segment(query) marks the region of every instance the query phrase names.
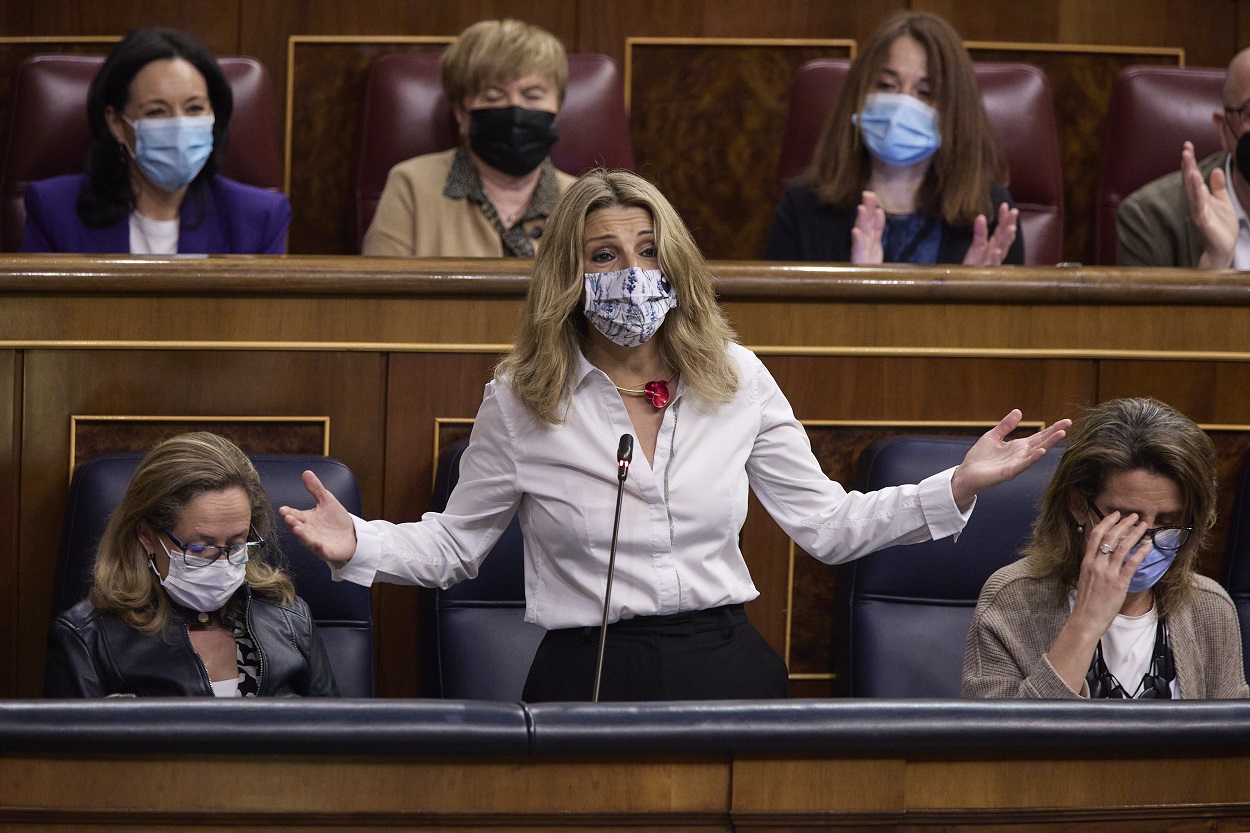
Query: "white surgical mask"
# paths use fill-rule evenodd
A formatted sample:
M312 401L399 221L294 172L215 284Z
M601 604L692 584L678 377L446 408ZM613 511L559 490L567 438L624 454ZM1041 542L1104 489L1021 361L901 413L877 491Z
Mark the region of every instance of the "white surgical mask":
M677 300L668 282L659 269L651 270L632 267L623 270L585 274L586 298L584 311L591 324L607 338L622 347L638 346L653 337L662 324L669 310L676 306Z
M135 147L132 156L148 180L165 191L175 192L192 182L203 168L213 151L213 128L216 118L210 114L201 116L189 116L162 118L144 118L134 121L122 117L135 130Z
M247 564L233 564L223 557L204 567L190 568L185 564L181 552L169 550L162 541L161 545L169 558L168 575L160 580L162 586L172 599L182 605L195 611L208 613L221 609L245 581ZM151 568L156 571L154 563Z

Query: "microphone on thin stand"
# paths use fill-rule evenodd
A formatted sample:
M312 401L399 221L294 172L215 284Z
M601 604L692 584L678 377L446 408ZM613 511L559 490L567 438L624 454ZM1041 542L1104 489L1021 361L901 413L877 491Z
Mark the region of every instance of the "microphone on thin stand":
M600 637L593 687L592 702L598 702L602 668L604 660L609 609L622 504L624 483L627 477L629 466L632 460L633 438L631 434L623 434L620 438L617 452L618 474L618 488L614 523L611 542Z

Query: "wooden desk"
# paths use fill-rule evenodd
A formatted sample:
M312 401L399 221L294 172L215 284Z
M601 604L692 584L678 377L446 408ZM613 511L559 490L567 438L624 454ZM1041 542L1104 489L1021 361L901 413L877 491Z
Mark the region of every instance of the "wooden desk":
M285 833L312 829L468 831L918 831L1192 831L1244 830L1250 822L1250 703L874 701L870 700L533 706L410 700L229 702L200 699L90 703L0 701L0 827L7 831L119 829L153 831L242 829Z
M273 451L294 443L292 425L311 417L328 426L329 451L356 471L367 514L399 521L416 519L428 503L437 442L464 432L499 354L506 350L523 305L527 262L295 257L89 258L26 256L0 259L0 400L0 539L8 556L0 560L0 695L33 696L39 692L54 563L71 455L141 442L173 424L241 432ZM981 430L1015 406L1036 423L1076 415L1083 406L1117 395L1152 395L1175 405L1212 431L1221 454L1221 482L1228 485L1250 440L1250 276L1180 270L889 268L868 269L716 262L719 293L743 343L760 353L806 425L827 472L846 478L859 448L878 435L898 431ZM831 571L791 552L786 536L754 506L744 533L744 551L762 598L750 606L752 620L789 659L797 694L827 693ZM374 591L380 695L411 696L420 692L420 596L410 588L386 587ZM1216 574L1223 555L1217 545L1202 566Z

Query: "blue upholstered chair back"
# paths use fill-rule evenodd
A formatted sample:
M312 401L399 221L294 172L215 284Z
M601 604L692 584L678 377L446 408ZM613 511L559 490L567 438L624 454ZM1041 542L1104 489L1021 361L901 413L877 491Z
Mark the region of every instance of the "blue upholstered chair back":
M1250 669L1250 452L1243 457L1237 482L1236 491L1230 517L1225 551L1223 584L1233 600L1237 610L1242 635L1243 659L1246 668Z
M545 630L524 620L524 547L518 519L514 518L479 569L478 577L435 592L433 628L437 695L446 698L520 702L526 676ZM435 511L443 509L458 479L460 459L468 443L465 439L450 445L440 456L436 486L432 504Z
M837 579L834 665L839 693L863 697L923 698L958 697L966 637L980 589L993 572L1014 560L1028 539L1043 494L1062 452L1062 445L1048 452L1038 463L1013 480L981 493L968 525L956 541L951 538L890 548L842 566ZM976 438L936 436L897 436L876 441L863 452L857 466L856 487L865 490L918 482L927 476L959 464Z
M298 594L308 603L328 652L341 695L348 697L367 697L373 695L373 660L371 596L367 587L330 581L329 569L297 541L279 517L276 522L280 546ZM53 612L64 610L84 598L88 592L96 547L112 512L123 495L143 454L136 451L100 455L81 464L74 473L66 506L54 589ZM314 502L302 485L302 471L312 470L347 509L357 515L361 513L360 493L353 473L339 461L319 455L261 454L249 455L275 510L283 505L310 509Z

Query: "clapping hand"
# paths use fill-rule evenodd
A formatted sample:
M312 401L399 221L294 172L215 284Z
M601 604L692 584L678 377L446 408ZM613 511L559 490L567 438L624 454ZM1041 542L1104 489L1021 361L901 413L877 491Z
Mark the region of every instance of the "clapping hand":
M988 234L988 223L984 215L977 215L973 227L973 240L963 260L963 265L986 266L994 266L1001 265L1016 238L1019 212L1016 208L1008 209L1006 202L999 204L997 223L993 236Z
M1222 269L1231 268L1239 229L1238 219L1229 194L1224 170L1218 166L1210 172L1210 187L1204 180L1196 160L1194 148L1191 142L1186 141L1183 146L1181 170L1191 220L1203 238L1204 250L1198 262L1199 268Z
M863 191L861 204L857 208L856 224L852 229L851 263L858 265L879 265L883 263L882 237L885 225L885 213L873 191Z

